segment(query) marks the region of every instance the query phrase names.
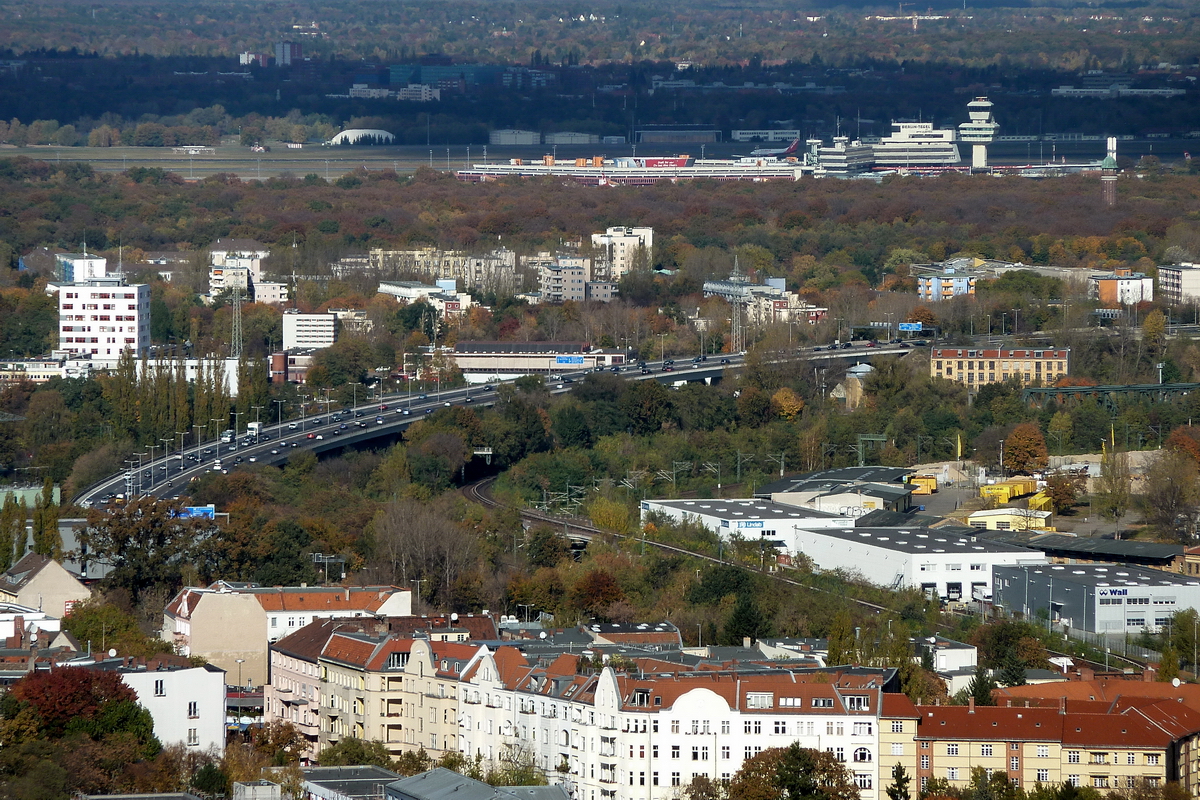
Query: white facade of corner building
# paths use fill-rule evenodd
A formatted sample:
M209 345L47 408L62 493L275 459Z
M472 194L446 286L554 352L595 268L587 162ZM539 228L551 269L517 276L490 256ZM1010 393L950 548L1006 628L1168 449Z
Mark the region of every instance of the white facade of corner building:
M164 746L182 744L190 751L224 753L226 732L225 683L226 672L217 668L208 666L185 669L163 670L119 671L120 677L138 695L138 703L149 711L153 719L155 735Z
M791 743L840 755L863 800L882 798L889 776L880 774L881 763L888 763L880 745L880 713L812 713L804 709L782 707L789 676L781 675L769 707L749 712L731 707L722 696L704 687L703 679L669 706L627 710L614 671L606 667L600 675L592 703L509 690L502 685L490 653L486 653L475 676L460 686L460 751L469 757L499 758L511 744L525 748L553 782L562 782L573 797L585 800L671 800L696 777L703 775L715 781L732 779L746 760L769 748L788 747ZM848 690L848 694L879 694L873 690ZM565 759L570 769L564 776L557 768ZM878 698L871 705L880 708Z

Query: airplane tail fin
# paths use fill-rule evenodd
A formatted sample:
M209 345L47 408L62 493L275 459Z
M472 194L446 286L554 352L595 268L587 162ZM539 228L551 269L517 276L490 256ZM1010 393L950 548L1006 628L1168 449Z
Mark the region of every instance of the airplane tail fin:
M798 150L800 142L799 138L795 139L783 153L785 156L794 154Z

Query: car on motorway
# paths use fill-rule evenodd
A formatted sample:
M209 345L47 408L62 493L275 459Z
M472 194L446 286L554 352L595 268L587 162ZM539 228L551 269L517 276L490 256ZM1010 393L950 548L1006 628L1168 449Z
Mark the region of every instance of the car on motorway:
M355 424L359 428L366 428L367 426L367 422L365 421L360 421Z
M674 359L667 359L662 362L664 366L672 366L676 363Z
M379 406L379 411L387 411L389 407L387 404L383 403L382 402Z
M295 448L299 446L299 442L294 441L290 443L290 448Z
M824 351L825 347L818 345L812 348L812 352L820 352Z
M322 440L324 439L323 435L318 434L316 437L316 440ZM336 429L333 433L337 433Z
M354 413L354 417L356 418L360 418L364 416L365 416L365 412L361 411L355 411Z
M379 425L385 424L384 423L384 418L381 416L377 416L375 419L375 423Z
M244 459L240 456L235 457L235 463L243 463Z
M424 400L428 399L428 395L426 394L421 394L418 399L420 400Z
M611 372L615 373L619 373L621 370L620 366L616 365L615 365L611 367Z
M662 368L662 372L667 372L674 371L674 366L670 364L664 364Z
M562 389L564 388L564 384L560 382L561 383L557 383L553 386L557 389Z
M878 346L876 342L873 340L869 340L865 342L865 346L869 348L874 348Z
M345 431L341 428L336 428L332 431L332 435L336 435L341 436L344 432Z
M319 426L324 424L323 418L314 418L310 424Z
M723 364L730 364L731 362L729 358L721 358L720 363Z
M340 422L343 418L340 413L336 413L332 415L331 420L334 422Z
M273 449L270 451L272 455L278 455L280 451L277 449Z
M841 344L841 349L851 349L853 343L848 341Z
M338 430L343 430L341 431L347 430L349 426L348 423L343 423L339 425Z
M312 433L308 433L306 437L308 439L315 439L316 435Z
M494 386L490 384L488 384L483 386L481 391L487 392L492 391L494 390Z
M573 384L575 381L575 379L568 377L563 379L563 383L566 384Z
M295 430L299 427L299 423L295 422L291 422L288 426L289 431L290 430Z
M248 461L252 463L257 462L257 458L256 456L252 456L250 457L249 457Z
M640 369L640 373L644 375L646 374L650 374L653 372L647 367L643 367Z
M473 398L469 395L467 395L464 400L464 402L469 403L473 402Z
M451 407L451 402L447 401L443 403L444 408L445 407Z

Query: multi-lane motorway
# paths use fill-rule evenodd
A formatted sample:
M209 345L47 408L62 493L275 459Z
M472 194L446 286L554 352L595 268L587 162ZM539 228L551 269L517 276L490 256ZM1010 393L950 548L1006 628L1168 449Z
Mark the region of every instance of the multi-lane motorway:
M81 507L101 506L119 496L144 495L175 497L186 495L190 481L212 471L231 471L252 464L281 464L301 448L319 454L376 440L397 439L410 424L441 408L491 406L497 399L496 383L434 392L389 395L352 407L264 426L258 438L241 431L235 442L225 443L215 440L188 445L126 471L116 473L86 488L73 499ZM686 359L646 362L644 367L632 364L621 367L617 374L631 380L657 380L664 383L693 382L720 377L725 370L741 367L743 355L713 356L701 361ZM863 342L844 349L832 346L802 350L796 355L812 361L897 355L911 352L906 346L886 345L869 348ZM547 389L552 395L567 392L586 376L585 372L564 373L546 378Z

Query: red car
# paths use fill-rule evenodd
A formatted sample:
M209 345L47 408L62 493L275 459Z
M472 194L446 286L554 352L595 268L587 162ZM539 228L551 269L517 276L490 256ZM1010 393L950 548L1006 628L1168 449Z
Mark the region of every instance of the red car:
M386 404L381 404L380 403L379 408L380 411L384 411L388 410L388 405Z
M308 439L313 439L317 437L314 433L310 433L305 437Z

